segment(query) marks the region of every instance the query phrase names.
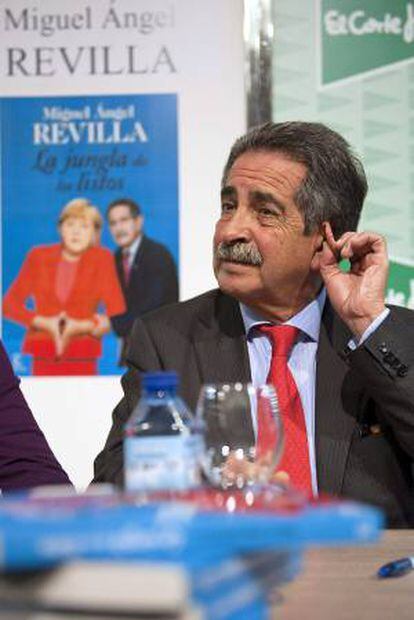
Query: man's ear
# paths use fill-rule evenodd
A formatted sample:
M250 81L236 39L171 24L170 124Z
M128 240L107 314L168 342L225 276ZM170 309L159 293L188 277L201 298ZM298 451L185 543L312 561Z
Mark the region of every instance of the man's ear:
M321 226L318 231L317 235L315 235L314 248L314 253L311 262L310 268L315 271L319 271L319 262L320 256L323 250L323 245L325 240L324 231L323 227Z
M323 244L326 239L325 234L325 230L323 225L319 226L317 234L315 235L315 239L314 250L315 254L322 251L323 247Z

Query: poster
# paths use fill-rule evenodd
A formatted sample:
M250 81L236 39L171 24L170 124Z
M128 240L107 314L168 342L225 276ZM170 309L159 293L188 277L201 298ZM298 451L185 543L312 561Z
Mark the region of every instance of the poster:
M145 235L163 245L178 264L177 95L172 94L144 94L138 95L3 98L0 102L1 126L1 191L3 243L3 295L9 291L32 249L60 243L59 218L64 206L74 199L85 198L98 209L104 222L99 244L113 253L117 247L109 229L106 214L107 206L114 200L128 198L139 204L144 219L143 230ZM23 351L27 328L18 321L19 313L4 310L3 340L18 375L31 375L33 371L33 355ZM103 337L97 362L97 374L119 374L119 340L112 330ZM33 282L25 302L26 308L38 311L43 297L55 298L56 276L54 271L49 283L43 281L37 289ZM107 312L103 302L98 300L97 312ZM53 313L49 302L43 299L47 314ZM80 290L78 270L73 287ZM90 293L83 287L81 294L85 298ZM91 294L94 283L85 283ZM66 374L65 367L58 374ZM31 279L36 280L36 274L31 274Z

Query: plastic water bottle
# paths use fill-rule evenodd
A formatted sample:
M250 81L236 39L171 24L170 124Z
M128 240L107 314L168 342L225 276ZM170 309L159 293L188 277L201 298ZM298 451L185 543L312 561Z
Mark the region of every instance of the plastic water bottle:
M125 487L127 491L185 490L196 487L200 482L199 458L202 442L200 434L196 432L192 414L182 399L177 395L178 377L175 372L157 372L142 374L142 395L125 427L124 444L124 459Z

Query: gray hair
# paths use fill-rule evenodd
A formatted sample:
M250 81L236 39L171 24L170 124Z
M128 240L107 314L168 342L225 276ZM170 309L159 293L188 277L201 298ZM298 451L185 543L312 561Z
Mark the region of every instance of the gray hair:
M231 150L223 172L222 186L225 186L229 171L238 157L247 152L254 151L273 151L281 153L292 160L304 164L307 169L307 174L297 191L294 199L304 218L304 233L308 234L316 230L323 221L329 221L336 237L347 231L356 229L368 187L364 170L361 162L352 151L346 140L336 132L321 123L297 122L279 123L270 122L253 129L236 141Z

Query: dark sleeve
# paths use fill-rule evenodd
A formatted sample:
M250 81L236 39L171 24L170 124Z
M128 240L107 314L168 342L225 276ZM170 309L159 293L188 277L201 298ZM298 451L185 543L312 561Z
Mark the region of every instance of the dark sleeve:
M362 345L349 355L349 361L352 368L362 377L367 390L371 398L376 404L379 421L390 427L397 442L413 462L414 460L414 345L413 341L414 327L414 313L410 310L393 308L388 316L384 321Z
M135 319L134 313L129 311L124 312L126 313L116 315L110 317L110 321L112 329L118 337L126 337L130 332Z
M177 302L179 294L178 285L177 269L173 258L170 253L166 250L164 258L165 262L164 267L164 273L162 295L162 299L160 305L165 305Z
M114 332L120 337L126 337L130 332L136 318L161 307L178 301L179 291L177 272L176 266L173 258L169 251L162 245L151 242L138 267L140 274L139 285L133 293L137 298L125 313L111 317L111 325Z
M0 341L0 487L3 492L13 490L24 489L47 484L66 484L70 482L68 477L55 458L43 434L40 430L19 387L19 379L15 376L3 346Z
M141 291L142 299L141 304L142 314L168 304L174 303L178 301L178 282L176 266L173 257L167 248L160 243L151 242L151 245L146 252L142 259L142 263L140 267L145 273L145 290Z
M94 477L93 482L108 482L122 485L123 479L123 435L124 427L132 412L140 396L140 381L139 372L163 370L162 365L148 331L141 320L137 319L134 324L127 362L129 369L123 376L121 381L124 393L124 397L112 412L112 426L104 447L94 462Z

